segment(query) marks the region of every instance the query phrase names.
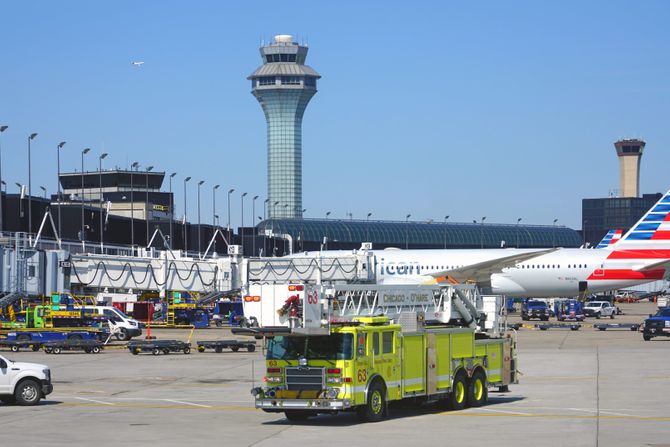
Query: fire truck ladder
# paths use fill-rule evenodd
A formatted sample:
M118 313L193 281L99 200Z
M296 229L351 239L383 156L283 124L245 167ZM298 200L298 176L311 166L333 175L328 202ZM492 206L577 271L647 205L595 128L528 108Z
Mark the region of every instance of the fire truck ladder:
M344 317L385 315L393 319L399 318L401 312L423 312L426 320L447 323L457 320L470 327L476 326L480 316L476 306L481 299L477 288L473 285L460 284L458 285L337 285L325 289L325 296L330 302L331 314L335 317Z

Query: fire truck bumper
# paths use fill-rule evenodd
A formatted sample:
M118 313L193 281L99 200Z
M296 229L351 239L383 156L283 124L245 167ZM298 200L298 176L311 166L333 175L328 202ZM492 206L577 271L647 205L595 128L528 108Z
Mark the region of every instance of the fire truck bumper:
M316 411L320 410L325 411L333 411L344 410L352 407L352 402L348 399L280 399L260 398L255 400L255 407L265 410L271 410L280 411L298 409L311 410Z

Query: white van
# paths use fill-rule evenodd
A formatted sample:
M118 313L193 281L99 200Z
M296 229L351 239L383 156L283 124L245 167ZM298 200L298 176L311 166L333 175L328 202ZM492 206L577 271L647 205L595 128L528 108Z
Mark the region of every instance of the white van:
M80 308L86 313L102 315L108 318L109 324L113 334L119 340L125 341L142 334L140 322L129 317L117 308L110 306L84 306Z

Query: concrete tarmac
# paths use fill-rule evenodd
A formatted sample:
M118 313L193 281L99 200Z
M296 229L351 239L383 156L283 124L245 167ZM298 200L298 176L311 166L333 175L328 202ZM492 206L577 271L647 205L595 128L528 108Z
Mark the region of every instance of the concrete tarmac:
M521 380L506 393L490 392L489 404L481 408L452 412L406 406L391 409L391 418L376 424L359 424L354 414L323 415L298 424L289 423L281 414L268 414L254 409L250 390L265 373L262 352L214 352L161 355L131 355L127 349L110 347L98 355L70 352L50 356L41 352L3 352L3 356L19 361L46 363L52 370L55 391L37 407L0 406L0 430L8 445L52 446L71 445L142 445L181 446L218 445L255 446L336 445L433 446L460 443L507 446L670 446L670 339L657 338L645 343L640 333L626 330L598 331L586 326L577 331L559 329L544 331L523 328L517 333ZM626 315L617 317L614 322L638 322L655 309L651 303L620 304ZM192 341L231 338L227 329L196 330ZM153 330L160 339L188 339L189 330Z

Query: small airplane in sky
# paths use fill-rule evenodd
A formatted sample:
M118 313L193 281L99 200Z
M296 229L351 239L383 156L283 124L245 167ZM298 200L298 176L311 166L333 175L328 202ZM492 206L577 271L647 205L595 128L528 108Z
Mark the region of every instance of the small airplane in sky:
M141 67L144 63L144 61L133 61L131 64L136 67Z

